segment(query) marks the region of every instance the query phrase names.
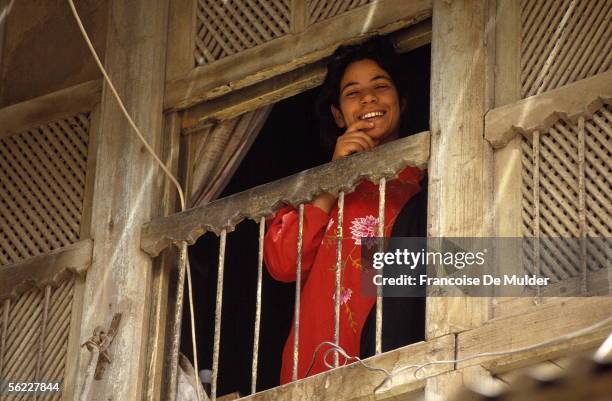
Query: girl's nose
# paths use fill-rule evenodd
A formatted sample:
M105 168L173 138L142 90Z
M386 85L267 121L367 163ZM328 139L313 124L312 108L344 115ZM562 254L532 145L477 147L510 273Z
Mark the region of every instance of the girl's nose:
M375 94L371 92L365 92L361 98L361 100L360 98L361 104L366 104L372 102L377 102L377 98Z

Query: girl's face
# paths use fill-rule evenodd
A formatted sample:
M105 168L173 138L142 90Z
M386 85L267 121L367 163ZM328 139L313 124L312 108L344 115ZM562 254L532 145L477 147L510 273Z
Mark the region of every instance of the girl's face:
M399 131L401 109L399 95L394 83L389 74L374 61L369 59L352 62L346 69L340 84L339 109L332 105L332 113L337 125L341 128L347 128L357 121L366 120L375 124L372 128L362 131L379 143L397 138Z

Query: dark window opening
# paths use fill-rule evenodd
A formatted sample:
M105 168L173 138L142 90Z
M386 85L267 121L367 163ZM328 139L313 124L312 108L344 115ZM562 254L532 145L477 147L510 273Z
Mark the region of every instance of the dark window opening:
M227 238L225 258L222 320L217 395L238 391L243 395L250 393L257 278L258 224L252 221L243 221ZM329 161L331 155L325 154L320 145L314 107L318 87L277 103L256 140L220 197L224 197L284 177ZM278 386L282 351L292 323L295 285L278 282L271 278L264 266L262 289L262 303L257 391ZM213 337L219 239L210 233L201 237L189 251L192 270L196 316L199 369L211 369L212 363ZM403 55L401 59L408 87L407 94L409 117L405 136L429 129L430 46L426 45ZM390 316L412 310L413 319L399 319L413 326L409 327L410 335L393 335L387 325L383 326L384 351L424 339L424 300L394 298L385 303L385 315ZM411 236L424 235L426 214L426 193L409 202L400 215L393 232L393 236ZM371 315L364 327L361 341L363 357L373 353L373 320ZM186 305L184 315L181 351L192 360L190 325ZM402 221L402 215L416 215L421 218Z

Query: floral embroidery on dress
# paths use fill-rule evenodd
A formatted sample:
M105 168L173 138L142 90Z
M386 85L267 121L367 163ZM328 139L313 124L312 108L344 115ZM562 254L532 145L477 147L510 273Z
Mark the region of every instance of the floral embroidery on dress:
M340 298L340 304L342 305L348 302L351 298L353 292L351 288L346 288L341 291ZM335 302L335 292L332 298Z
M351 227L350 229L352 237L354 241L355 245L361 245L361 238L368 237L375 237L377 234L379 219L371 215L366 216L354 218L351 223Z

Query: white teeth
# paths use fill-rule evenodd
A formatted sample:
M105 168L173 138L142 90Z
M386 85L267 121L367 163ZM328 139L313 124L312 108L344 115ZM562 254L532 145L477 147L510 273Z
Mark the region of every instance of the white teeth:
M384 114L384 112L378 111L374 112L370 112L365 114L360 117L361 120L379 116L383 116Z

